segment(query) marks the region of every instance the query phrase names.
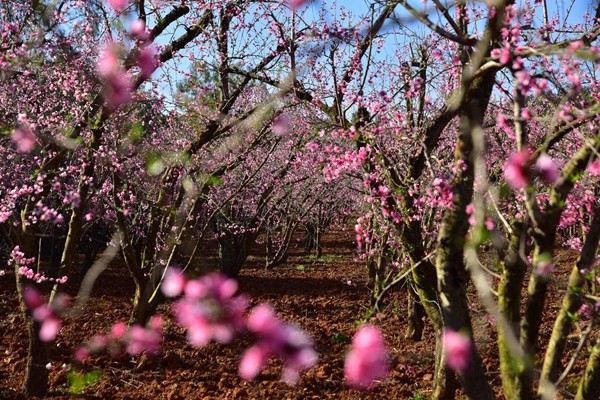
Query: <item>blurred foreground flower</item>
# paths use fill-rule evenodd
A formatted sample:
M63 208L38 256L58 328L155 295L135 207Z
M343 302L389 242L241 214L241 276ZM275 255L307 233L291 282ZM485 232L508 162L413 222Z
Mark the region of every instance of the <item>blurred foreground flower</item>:
M388 357L388 352L381 332L378 328L368 325L363 325L354 336L352 343L352 349L346 358L345 365L345 376L348 382L351 386L365 390L369 388L373 381L385 379L389 372Z
M105 86L103 92L103 96L111 107L116 108L132 101L132 91L130 79L126 71L121 67L119 57L119 48L116 44L111 44L103 50L97 63L97 70L100 76L105 80Z
M248 301L246 296L236 295L238 285L236 281L218 273L209 274L201 278L185 282L185 278L177 269L173 269L165 275L165 280L162 287L163 293L168 296L173 297L183 292L184 296L172 306L178 323L187 330L188 341L195 347L203 347L213 339L220 343L230 343L237 333L245 330L244 315Z
M36 137L34 133L30 129L22 128L16 128L11 136L11 140L15 143L19 152L23 153L27 153L33 150L35 146L36 142Z
M448 367L459 373L465 372L468 367L471 353L471 340L468 335L451 330L445 329L442 338L444 351L446 355L446 362Z
M556 181L560 174L559 168L554 159L545 153L540 154L535 162L535 166L531 164L533 163L532 157L533 155L530 149L525 149L519 152L511 154L507 162L504 166L504 177L509 185L514 189L525 189L529 184L531 179L537 176L547 183L552 184Z
M23 289L23 297L25 305L30 311L33 318L41 324L39 334L40 341L49 342L54 340L62 325L62 322L59 316L59 312L65 308L67 304L67 298L63 296L57 296L52 304L46 304L40 293L34 288L30 286L25 286Z
M276 357L282 359L284 363L284 369L281 379L290 384L296 383L299 379L300 372L312 367L317 363L318 357L312 346L312 339L308 334L295 325L285 323L277 318L271 306L267 304L261 304L255 307L248 318L247 326L249 330L258 335L259 339L257 343L245 351L239 366L239 374L243 379L250 380L254 379L266 365L270 357Z
M163 334L162 326L163 320L161 316L153 316L145 327L138 325L134 325L129 327L123 322L118 322L114 324L109 334L105 335L96 335L85 345L79 348L75 352L75 359L81 362L88 358L90 354L96 354L106 352L113 356L121 354L125 352L132 355L136 355L145 352L151 355L159 353L161 349L162 338Z

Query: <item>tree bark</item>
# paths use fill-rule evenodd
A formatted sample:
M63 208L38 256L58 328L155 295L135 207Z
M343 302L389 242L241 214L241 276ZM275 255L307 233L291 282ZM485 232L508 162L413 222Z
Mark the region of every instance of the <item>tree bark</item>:
M219 245L220 268L223 273L230 277L234 278L238 276L248 256L248 251L251 244L254 240L255 234L246 232L239 235L234 235L228 234L218 239Z
M582 303L581 295L585 282L584 276L580 272L590 267L594 261L600 239L600 207L596 207L594 211L594 215L579 258L570 275L567 291L563 299L562 307L556 320L546 353L542 369L538 394L543 397L547 386L543 382L549 382L554 384L558 379L561 367L561 359L572 324L572 320L570 314L576 313Z
M521 323L520 337L521 345L527 356L534 357L545 304L548 285L548 278L540 274L535 273L538 263L553 255L558 225L569 193L577 181L577 177L584 171L589 162L593 160L595 152L600 145L600 135L593 140L594 146L587 143L575 154L563 168L560 176L552 188L544 213L540 212L535 199L529 195L527 201L528 212L532 220L534 231L533 237L535 245L533 259L533 265L534 271L531 275L528 287L528 296L524 316ZM533 365L529 363L519 371L517 379L522 387L522 393L527 396L531 396L534 376Z
M138 325L145 326L150 319L155 313L158 306L164 298L158 293L154 296L155 289L157 285L152 283L152 279L148 279L142 282L135 281L135 291L132 311L129 323L131 325Z
M600 338L592 349L585 372L580 382L575 400L587 400L600 398Z
M498 290L499 311L504 315L509 325L498 324L498 346L500 362L500 369L504 395L506 400L524 398L520 390L521 385L517 381L517 377L524 363L532 363L531 359L527 360L520 357L511 349L509 335L516 339L515 345L518 345L520 316L521 292L527 269L527 262L520 256L525 253L524 248L526 224L522 222L514 222L512 226L512 233L503 265L502 275Z
M42 341L39 336L41 324L28 315L27 320L29 339L28 354L25 379L23 387L23 394L27 397L43 397L47 394L48 388L48 371L46 366L49 361L49 353L48 344Z
M404 338L416 341L420 341L422 340L425 324L423 319L426 315L424 307L421 303L418 295L413 287L411 282L409 282L408 289L408 324Z

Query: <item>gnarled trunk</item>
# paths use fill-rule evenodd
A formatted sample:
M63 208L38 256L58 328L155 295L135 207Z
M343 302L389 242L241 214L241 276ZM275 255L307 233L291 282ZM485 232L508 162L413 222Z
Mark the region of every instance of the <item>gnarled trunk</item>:
M160 291L155 292L155 287L158 285L152 283L152 279L148 279L142 282L135 281L136 288L135 289L132 312L130 318L129 325L138 325L145 326L150 319L156 312L157 307L159 306L163 299Z
M246 232L238 235L228 234L228 233L218 238L219 246L220 268L223 273L230 277L234 278L238 276L241 269L248 256L248 250L256 235Z

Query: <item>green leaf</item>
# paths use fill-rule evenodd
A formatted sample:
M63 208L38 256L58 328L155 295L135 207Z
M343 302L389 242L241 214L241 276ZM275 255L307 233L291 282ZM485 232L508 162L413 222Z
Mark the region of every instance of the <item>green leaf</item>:
M580 286L569 286L569 290L573 293L580 294L583 292L583 288Z
M475 246L479 246L486 242L487 240L491 238L491 234L489 230L483 224L479 224L479 225L475 227L473 234L473 241Z
M152 153L147 156L146 162L146 169L147 173L151 176L156 176L162 173L165 169L165 165L161 153Z
M224 181L222 177L222 176L215 175L211 175L207 180L206 184L209 186L214 186L219 187L224 185Z
M339 332L336 332L332 337L332 341L335 341L333 342L341 344L344 343L349 343L351 342L351 338L343 333Z
M133 124L129 138L132 143L136 142L144 136L145 130L142 124L138 122L137 122Z
M511 191L507 183L506 184L505 182L501 184L499 188L499 195L500 199L506 199L509 195Z
M184 177L182 181L182 185L186 193L192 193L195 189L195 185L192 179L186 176L187 177Z
M67 379L69 386L69 392L72 394L83 394L86 388L92 385L98 381L102 375L102 370L95 370L90 372L84 373L85 372L72 371L68 374Z
M567 311L567 314L569 318L573 321L575 321L579 320L580 316L577 312L571 312Z

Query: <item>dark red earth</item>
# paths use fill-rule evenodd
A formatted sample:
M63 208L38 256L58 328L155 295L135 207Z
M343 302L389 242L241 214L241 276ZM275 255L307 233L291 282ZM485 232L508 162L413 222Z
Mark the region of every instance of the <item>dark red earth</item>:
M369 321L382 328L390 351L392 371L388 380L376 383L370 393L349 389L344 383L343 364L349 341L367 310L369 295L364 262L355 260L356 252L351 232L336 231L325 236L323 257L319 258L305 254L300 242L293 244L288 262L273 270L264 270L264 260L257 249L249 259L239 278L240 290L252 296L252 304L269 301L284 320L298 324L313 336L320 363L305 374L296 386L289 386L279 381L282 365L275 361L253 382L242 381L237 375L237 367L242 353L250 344L249 338L242 338L231 345L212 344L197 350L186 343L184 331L173 323L167 305L160 307L159 312L166 316L163 352L155 357L141 356L112 359L107 356L92 357L83 366L83 372L98 370L102 375L79 395L71 394L67 377L72 370L81 369L73 361L73 350L97 333L107 331L114 322L129 319L134 286L123 264L116 260L96 282L91 299L78 319L66 321L51 350L51 362L49 398L64 399L78 397L92 399L118 398L126 399L425 399L431 394L435 337L431 328L427 327L423 341L417 342L405 339L407 298L405 287L397 287L386 300L382 312ZM17 398L23 378L27 349L26 329L15 296L14 275L8 274L0 278L0 399ZM487 374L499 396L502 397L498 367L495 331L472 289L472 314L476 341L483 358ZM561 251L557 259L557 272L549 294L550 310L545 314L540 343L547 343L568 275L576 256L571 251ZM585 364L581 360L559 391L560 398L571 398ZM210 244L204 255L197 260L197 269L213 268L216 264L216 252ZM77 293L78 283L74 278L68 284L67 292ZM569 350L576 348L578 336L569 341Z

